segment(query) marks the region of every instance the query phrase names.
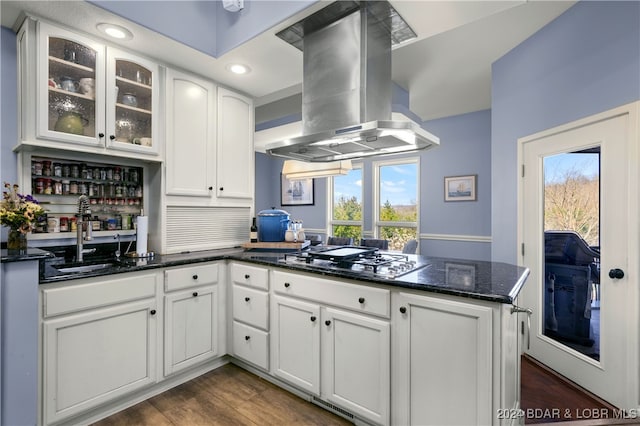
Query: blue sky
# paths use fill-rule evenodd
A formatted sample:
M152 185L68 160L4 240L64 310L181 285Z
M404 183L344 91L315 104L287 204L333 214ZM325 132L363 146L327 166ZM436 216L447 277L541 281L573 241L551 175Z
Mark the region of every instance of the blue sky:
M388 200L393 205L409 205L417 202L417 163L400 165L386 166L381 167L381 204ZM361 203L362 199L362 169L354 169L347 175L334 177L335 198L337 199L341 196L350 197L355 196Z
M544 170L545 184L554 183L563 180L568 171L577 171L589 178L599 175L599 154L573 153L565 153L556 155L550 156L544 158Z

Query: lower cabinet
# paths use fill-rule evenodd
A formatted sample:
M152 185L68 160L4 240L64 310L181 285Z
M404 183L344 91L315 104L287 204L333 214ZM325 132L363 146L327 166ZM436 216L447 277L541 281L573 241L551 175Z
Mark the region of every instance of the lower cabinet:
M276 292L298 294L297 290L306 294L330 294L332 299L331 305L323 301L321 297L316 300L303 300L279 294L272 296L272 312L271 342L272 374L325 401L340 407L369 422L385 425L390 423L390 324L388 320L330 306L353 306L351 290L357 290L356 302L365 313L367 300L371 300L377 308L384 304L379 301L385 294L389 305L389 293L378 289L346 284L339 282L284 273L274 273ZM352 287L340 297L345 285Z
M216 286L209 286L195 288L166 295L165 300L165 359L164 374L168 375L184 369L218 355L218 322L217 317L218 291Z
M86 279L74 285L43 290L42 367L43 395L43 423L48 424L60 421L83 412L121 396L156 382L157 326L156 285L158 276L154 274L138 274L133 277L96 281Z
M463 425L477 424L490 425L496 422L492 403L494 396L492 382L494 377L492 357L493 343L492 318L493 308L476 303L469 303L405 293L394 293L392 297L392 319L394 336L392 348L393 365L392 372L393 417L392 424L405 425Z
M171 268L164 270L165 310L164 345L164 375L167 376L186 369L222 354L220 349L222 338L219 338L220 319L224 316L223 307L226 302L220 294L220 263L214 262Z

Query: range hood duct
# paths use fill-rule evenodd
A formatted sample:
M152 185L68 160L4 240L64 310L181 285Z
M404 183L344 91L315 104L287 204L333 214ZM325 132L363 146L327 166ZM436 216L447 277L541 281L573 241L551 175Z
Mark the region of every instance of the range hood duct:
M277 34L281 38L303 51L302 136L269 144L266 148L267 154L305 162L327 162L421 150L439 144L439 139L412 121L392 120L391 47L395 44L414 38L415 34L387 1L338 1Z

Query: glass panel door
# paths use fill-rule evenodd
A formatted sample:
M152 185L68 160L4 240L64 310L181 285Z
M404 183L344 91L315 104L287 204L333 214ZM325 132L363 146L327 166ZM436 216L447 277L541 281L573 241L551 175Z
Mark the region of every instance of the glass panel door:
M594 148L543 157L544 181L544 241L545 269L544 334L552 339L596 360L600 358L600 146Z
M96 93L95 89L96 75L96 50L74 41L58 37L49 37L48 62L48 130L68 134L96 138Z
M134 62L127 60L117 59L116 64L116 92L115 115L116 119L115 136L115 141L135 145L152 146L152 107L153 103L152 86L152 71Z

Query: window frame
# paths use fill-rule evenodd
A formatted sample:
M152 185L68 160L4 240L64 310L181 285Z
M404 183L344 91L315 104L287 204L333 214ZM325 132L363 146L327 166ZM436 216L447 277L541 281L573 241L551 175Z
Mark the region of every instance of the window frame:
M420 170L420 156L414 157L406 157L390 160L374 161L372 165L373 171L373 202L374 206L373 213L373 228L374 238L380 238L380 229L384 227L393 227L414 228L416 232L416 239L419 240L420 230ZM380 194L381 185L380 180L380 171L381 167L397 165L403 165L406 164L416 164L416 222L392 221L380 221L380 215L381 211Z

